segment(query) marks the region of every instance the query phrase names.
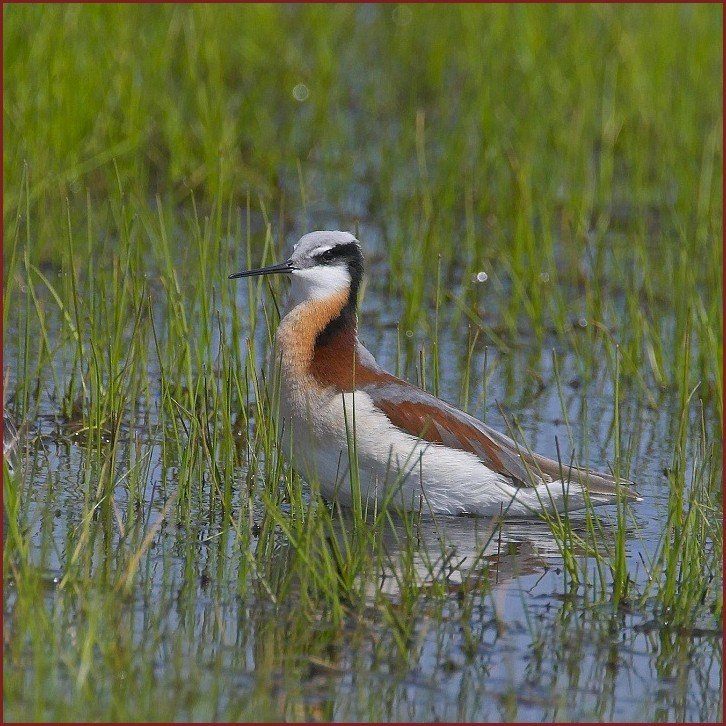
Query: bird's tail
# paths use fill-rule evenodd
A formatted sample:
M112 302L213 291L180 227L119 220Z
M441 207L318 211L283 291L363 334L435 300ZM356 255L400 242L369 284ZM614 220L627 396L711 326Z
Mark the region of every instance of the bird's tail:
M547 512L552 513L578 510L591 506L612 505L622 501L641 501L642 498L626 486L608 482L589 481L581 483L573 479L569 481L559 480L541 484L535 487L523 487L518 490L509 509L510 516L530 516L537 513ZM587 472L592 476L602 478L599 474Z

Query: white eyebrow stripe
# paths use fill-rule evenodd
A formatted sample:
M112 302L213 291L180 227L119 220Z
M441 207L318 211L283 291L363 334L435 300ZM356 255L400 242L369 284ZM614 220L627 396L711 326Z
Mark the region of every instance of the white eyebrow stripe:
M328 250L332 249L333 245L325 245L315 249L312 254L315 255L321 254L328 251Z

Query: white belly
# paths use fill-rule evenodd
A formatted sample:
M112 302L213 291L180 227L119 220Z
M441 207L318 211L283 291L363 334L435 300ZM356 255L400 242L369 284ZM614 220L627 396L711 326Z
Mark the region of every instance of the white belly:
M323 392L307 393L304 400L293 391L283 391L282 407L285 454L291 451L294 465L311 484L318 481L323 497L352 505L353 495L350 473L357 466L362 503L370 508L388 501L407 510L451 514L496 515L512 500L515 490L506 478L489 469L473 454L422 441L396 428L364 392L346 393Z

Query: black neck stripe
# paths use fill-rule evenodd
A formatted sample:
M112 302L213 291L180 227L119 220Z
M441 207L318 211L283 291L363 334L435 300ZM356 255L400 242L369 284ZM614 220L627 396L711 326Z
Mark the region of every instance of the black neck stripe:
M346 243L335 248L337 253L336 262L344 262L351 279L349 294L346 303L338 316L329 322L326 326L316 337L315 346L324 345L342 329L348 326L356 326L357 319L356 315L358 294L363 272L363 257L359 246L355 243Z

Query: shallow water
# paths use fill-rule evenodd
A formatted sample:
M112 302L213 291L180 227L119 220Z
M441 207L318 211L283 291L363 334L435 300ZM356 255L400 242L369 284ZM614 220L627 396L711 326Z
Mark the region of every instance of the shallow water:
M410 532L396 521L383 535L389 561L371 592L365 616L350 617L342 631L321 620L319 632L301 627L293 598L276 606L256 587L239 548L210 504L211 488L206 481L190 504L189 523L165 521L142 559L138 584L123 604L125 639L137 645L128 667L153 654L154 699L175 704L175 717L225 719L253 715L335 719L498 720L628 719L713 720L722 710L722 633L711 622L683 633L663 626L649 611L594 604L592 587L572 587L562 562L560 546L544 522L511 522L499 527L487 520L423 516L415 525L414 560L408 560ZM508 353L478 344L473 356L468 410L505 431L502 412L515 417L531 448L556 459L556 439L567 461L573 445L578 458L603 469L613 457L613 383L604 365L584 381L574 357L564 348L556 351L561 387L557 385L550 347L524 335ZM30 424L20 461L26 470L27 522L31 529L32 559L44 574L46 608L59 614L57 627L72 633L82 614L59 587L84 510L84 440L57 416L54 402L45 395L38 419ZM625 399L620 413L629 471L645 501L632 505L626 543L629 566L641 586L660 539L668 509L668 480L663 471L671 462L675 401L664 391L655 407L634 394ZM175 489L174 465L163 460L163 431L156 430L153 406L122 426L120 461L138 461L140 446L148 469L137 505L137 531L148 531ZM362 307L361 336L383 365L395 371L398 361L412 379L425 334L396 329L399 312L380 284L370 284ZM439 344L441 366L440 395L457 404L465 361L466 321L453 324L454 306L442 310ZM375 597L382 592L395 609L407 599L396 574L405 571L421 593L404 658L381 619ZM93 570L115 567L113 553L122 535L111 519L93 543ZM600 508L603 548L610 546L616 525L614 507ZM120 479L114 492L117 517L130 509L128 486ZM13 581L6 582L6 637L13 637ZM270 568L285 568L288 546L282 541ZM232 494L233 512L241 511L247 493L241 484ZM575 531L585 535L585 515L573 515ZM594 574L596 562L584 552L575 553L586 562ZM15 355L11 335L4 350L10 359ZM110 694L98 683L100 705Z

